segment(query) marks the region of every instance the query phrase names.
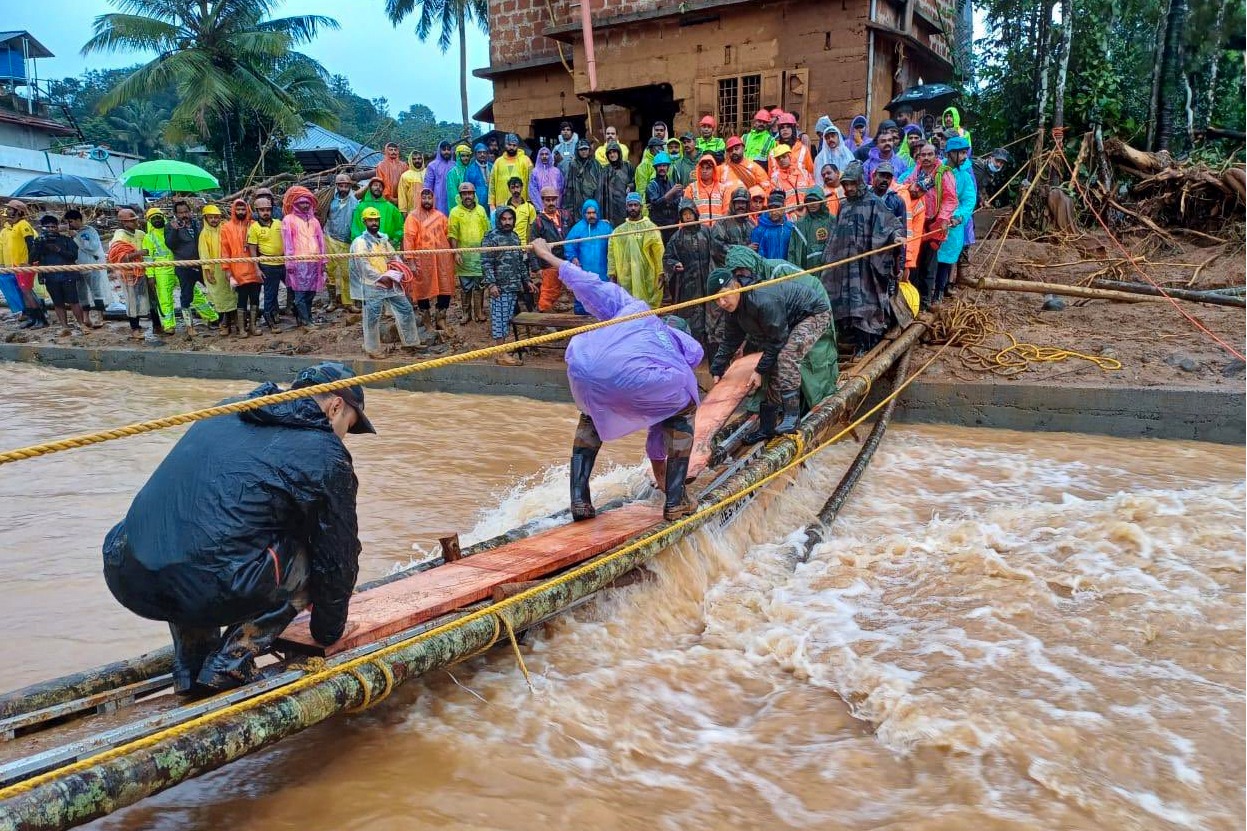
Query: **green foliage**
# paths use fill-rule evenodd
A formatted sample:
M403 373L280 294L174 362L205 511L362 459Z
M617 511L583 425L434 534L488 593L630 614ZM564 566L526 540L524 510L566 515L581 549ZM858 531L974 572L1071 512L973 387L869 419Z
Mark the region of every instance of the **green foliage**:
M302 131L305 119L328 124L334 119L321 66L293 48L313 39L320 29L338 27L334 19L313 15L271 18L278 0L112 0L120 12L101 15L94 20L94 35L83 47L83 54L116 51L155 51L156 57L117 81L95 105L101 115L172 89L176 94L176 104L167 121L165 136L171 141L205 140L222 154L228 184L232 184L252 148L257 162L266 158L266 147L279 148L284 138Z
M406 151L419 150L430 154L442 140L457 141L462 134L462 124L439 121L426 105L412 104L395 118L390 116L388 102L383 98L368 100L354 93L347 78L336 74L328 80L333 99L338 103L339 132L348 138L378 149L390 141L395 141ZM479 125L473 124L470 131L473 137L482 134Z
M1065 102L1066 134L1073 137L1099 124L1109 133L1142 145L1150 115L1154 68L1161 59L1156 35L1169 4L1166 0L1073 0L1072 31ZM1062 22L1053 18L1054 0L982 0L975 5L987 27L975 43L975 84L967 92L967 107L976 145L989 147L1011 142L1039 125L1038 96L1044 51L1051 53L1051 78L1055 79ZM1206 123L1242 131L1244 122L1244 82L1242 54L1225 50L1224 39L1211 36L1220 4L1224 3L1224 32L1241 32L1244 10L1244 0L1187 0L1191 12L1184 33L1182 71L1192 90L1196 130ZM1161 90L1161 103L1186 100L1185 85L1168 84ZM1049 80L1049 102L1044 117L1045 130L1050 127L1055 82ZM1219 66L1209 112L1207 91L1214 61ZM1043 20L1052 20L1047 38L1040 37Z

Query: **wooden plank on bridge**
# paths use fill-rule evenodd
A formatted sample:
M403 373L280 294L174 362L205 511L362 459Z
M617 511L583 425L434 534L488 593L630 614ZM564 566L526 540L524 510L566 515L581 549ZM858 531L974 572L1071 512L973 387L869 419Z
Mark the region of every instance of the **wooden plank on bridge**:
M602 553L632 539L662 521L661 507L636 504L603 513L593 520L569 524L357 594L352 598L346 631L342 639L329 648L320 646L311 637L307 612L296 618L282 635L277 648L306 654L331 655L381 639L491 596L495 586L540 578Z
M732 363L719 382L705 397L700 404L696 418L694 444L687 475L690 480L706 469L714 448L714 438L731 417L746 396L746 387L762 353L753 353L744 356Z
M508 544L422 572L353 596L344 637L331 647L321 647L310 636L308 613L298 616L284 632L276 648L314 655L332 655L385 638L491 596L497 587L541 578L607 551L644 533L662 521L662 510L656 506L635 504L599 514L594 520L560 526ZM707 467L715 436L736 410L760 355L753 354L736 361L701 404L696 418L694 447L688 475L692 477Z

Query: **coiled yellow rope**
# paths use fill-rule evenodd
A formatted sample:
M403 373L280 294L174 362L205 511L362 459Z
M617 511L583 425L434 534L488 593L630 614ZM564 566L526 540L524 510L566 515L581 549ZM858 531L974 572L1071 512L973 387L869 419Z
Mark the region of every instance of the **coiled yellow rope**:
M967 368L1008 377L1027 371L1033 363L1049 363L1075 359L1085 360L1106 371L1117 371L1123 368L1121 362L1108 356L1092 355L1058 347L1042 346L1018 341L1011 333L1002 329L997 316L985 307L974 305L958 298L941 306L932 328L932 342L960 346L959 356ZM1010 344L999 348L989 343L996 336L1007 338Z
M540 594L589 574L650 544L665 539L678 530L703 521L724 508L767 486L839 440L901 393L935 361L950 346L946 342L915 372L881 401L827 440L802 453L794 452L792 460L764 478L689 516L673 522L607 555L572 568L560 575L491 605L366 655L297 679L283 686L205 714L128 743L79 760L60 768L40 774L0 790L0 801L21 795L60 778L89 770L93 767L186 734L200 727L296 693L323 681L327 677L344 674L353 677L361 686L365 704L373 703L368 687L354 671L417 643L426 641L484 618L492 617L496 628L499 617L510 631L511 625L502 612ZM513 643L517 655L519 645Z

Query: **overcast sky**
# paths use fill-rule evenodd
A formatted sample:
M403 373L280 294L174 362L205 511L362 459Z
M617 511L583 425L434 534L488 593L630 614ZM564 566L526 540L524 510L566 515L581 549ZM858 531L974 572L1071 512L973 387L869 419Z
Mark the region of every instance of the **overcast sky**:
M303 50L333 74L346 75L356 93L366 98L387 97L393 115L415 102L429 106L440 120L457 121L459 116L457 38L444 56L436 47L436 30L427 45L419 42L414 35L414 16L396 29L385 19L383 0L288 0L274 15L320 14L338 19L340 30L324 32ZM96 54L84 59L80 48L90 37L95 16L117 10L108 0L79 0L58 4L52 12L40 2L5 2L0 26L6 30L27 30L56 56L37 63L40 79L74 76L89 68L124 67L151 57L139 54ZM468 71L488 65L488 39L476 29L468 30ZM485 105L493 94L489 82L473 77L469 79L470 114Z

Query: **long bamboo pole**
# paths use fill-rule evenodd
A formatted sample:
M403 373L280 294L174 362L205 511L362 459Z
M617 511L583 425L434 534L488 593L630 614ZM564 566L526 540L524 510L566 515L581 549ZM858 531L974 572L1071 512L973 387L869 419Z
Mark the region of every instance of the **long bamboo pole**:
M1211 293L1178 288L1160 288L1144 283L1110 280L1097 278L1092 282L1092 286L1135 294L1160 297L1166 296L1185 301L1243 308L1247 306L1247 302L1243 297L1226 294Z
M1111 300L1130 303L1147 302L1154 302L1157 298L1137 294L1052 283L1015 280L985 277L981 277L971 282L972 286L983 289L1041 294L1055 294L1082 298Z
M350 673L325 674L322 680L284 696L167 734L156 742L102 759L90 768L50 779L0 802L0 831L59 831L105 815L254 752L338 714L365 704L376 691L396 687L411 678L469 657L497 642L499 633L495 618L481 617L381 656ZM599 556L600 565L571 580L551 585L500 612L515 631L549 617L601 589L708 522L721 521L722 511L704 516L619 557ZM924 334L930 317L911 324L879 356L815 409L801 423L800 434L803 446L813 446L867 395L872 385ZM801 452L797 442L789 438L762 452L757 462L701 498L711 505L757 482L789 463Z
M163 647L142 655L40 682L0 695L0 720L63 704L130 684L148 680L172 671L172 647ZM518 527L498 536L474 544L464 549L462 556L469 557L530 536L545 528L546 517ZM443 563L438 558L357 586L356 593L379 587ZM620 502L613 505L603 505L602 511L617 506Z

